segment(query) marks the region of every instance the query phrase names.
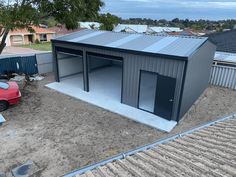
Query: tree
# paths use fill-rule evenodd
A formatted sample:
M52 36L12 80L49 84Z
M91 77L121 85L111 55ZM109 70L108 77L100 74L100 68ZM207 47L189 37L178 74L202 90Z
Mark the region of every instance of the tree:
M45 18L52 17L61 24L65 24L67 29L74 29L78 27L78 21L81 21L89 19L94 19L98 18L98 13L103 5L102 0L43 0L0 0L0 55L6 45L5 43L9 31L17 29L21 29L25 28L32 32L32 25L39 25L39 20Z
M171 21L174 23L180 23L180 22L179 18L175 18Z
M59 23L52 17L47 17L49 18L45 18L39 21L40 24L47 25L50 29L50 27L54 27Z
M99 22L101 23L100 29L102 30L106 30L111 31L113 30L114 25L117 25L119 21L119 18L116 16L109 13L105 14L101 14L99 18Z

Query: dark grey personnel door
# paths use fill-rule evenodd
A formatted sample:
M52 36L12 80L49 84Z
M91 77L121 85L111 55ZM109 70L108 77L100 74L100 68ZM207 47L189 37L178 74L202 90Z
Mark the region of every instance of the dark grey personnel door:
M160 75L158 75L156 90L155 106L154 110L154 114L166 119L171 120L173 105L174 101L175 89L176 83L176 79L174 78L169 77Z
M176 80L177 79L161 75L157 73L146 71L141 71L140 74L140 78L139 97L138 108L152 113L166 119L171 120L175 92Z

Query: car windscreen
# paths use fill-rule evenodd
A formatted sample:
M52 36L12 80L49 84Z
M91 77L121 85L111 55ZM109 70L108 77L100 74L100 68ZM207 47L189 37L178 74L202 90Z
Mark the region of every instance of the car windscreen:
M2 82L0 82L0 88L3 89L8 89L9 87L10 86L6 83Z

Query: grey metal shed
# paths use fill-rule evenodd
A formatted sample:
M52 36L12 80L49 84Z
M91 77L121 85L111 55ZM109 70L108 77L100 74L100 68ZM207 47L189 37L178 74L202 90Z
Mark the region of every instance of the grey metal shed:
M104 94L104 99L114 98L118 98L121 103L146 111L168 120L179 121L207 87L210 76L211 68L216 47L205 37L188 37L138 34L120 33L95 30L82 30L82 31L74 33L52 40L55 77L57 82L67 82L69 78L70 80L78 85L78 89L82 89L86 92L94 92L103 90Z

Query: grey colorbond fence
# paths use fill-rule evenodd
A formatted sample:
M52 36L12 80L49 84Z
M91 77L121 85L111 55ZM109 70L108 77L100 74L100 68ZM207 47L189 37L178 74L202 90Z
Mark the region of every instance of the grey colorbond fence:
M52 56L52 52L48 52L46 53L42 53L36 54L37 65L38 67L39 74L41 74L53 72L53 65Z
M236 67L223 66L219 65L213 65L212 68L212 72L210 80L210 83L213 85L224 87L236 90Z

